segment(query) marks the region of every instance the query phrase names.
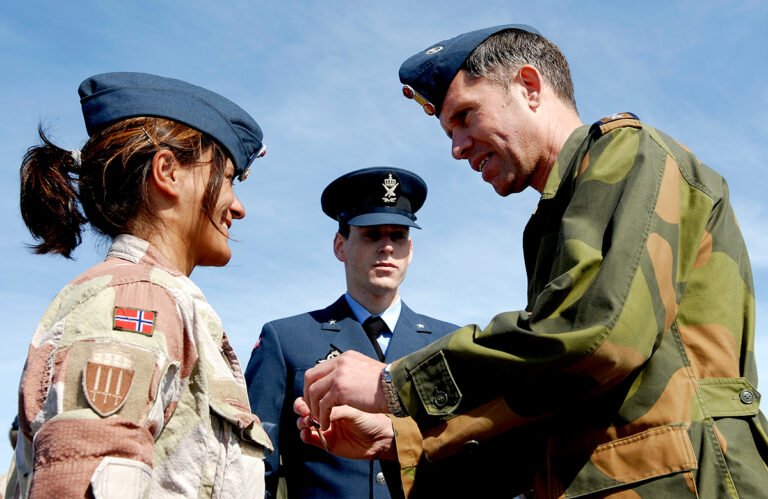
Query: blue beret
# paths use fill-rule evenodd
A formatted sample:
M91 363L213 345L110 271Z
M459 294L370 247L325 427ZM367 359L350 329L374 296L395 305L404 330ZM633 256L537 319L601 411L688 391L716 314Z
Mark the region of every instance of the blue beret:
M425 202L428 187L421 177L409 171L393 167L383 166L361 169L348 173L331 182L322 193L321 202L323 212L333 219L354 226L401 225L420 228L415 222L416 218L415 214Z
M406 97L417 101L424 109L427 114L439 116L442 104L449 86L466 60L479 45L492 35L498 32L511 29L516 29L535 34L541 34L530 26L519 24L507 24L478 30L462 34L450 39L439 42L407 59L401 66L399 72L400 81L404 84L403 93Z
M87 131L90 136L105 127L121 120L134 117L158 117L170 119L185 124L210 136L226 149L232 159L237 176L243 181L247 175L249 165L257 157L263 156L266 150L262 143L263 135L261 128L249 114L233 102L213 92L180 80L143 73L125 72L97 74L83 81L78 90Z

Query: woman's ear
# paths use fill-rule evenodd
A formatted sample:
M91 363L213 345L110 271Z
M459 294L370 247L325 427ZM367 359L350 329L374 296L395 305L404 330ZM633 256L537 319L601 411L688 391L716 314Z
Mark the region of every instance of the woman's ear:
M179 171L179 166L174 155L170 150L164 149L156 152L152 160L151 172L149 176L149 181L158 191L164 195L172 197L178 197L180 184Z

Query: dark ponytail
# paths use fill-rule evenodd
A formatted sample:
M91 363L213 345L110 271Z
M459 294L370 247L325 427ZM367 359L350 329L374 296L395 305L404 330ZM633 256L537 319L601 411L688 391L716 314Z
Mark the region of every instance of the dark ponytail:
M81 243L82 225L87 221L80 211L77 197L76 176L80 165L73 153L57 146L49 140L40 125L37 130L43 144L29 148L23 159L20 171L21 182L20 195L20 208L22 217L34 239L42 242L31 246L34 252L39 254L58 253L70 259L72 251Z
M161 149L170 150L182 166L191 167L201 163L206 151L211 153L211 174L203 199L203 213L215 224L212 218L226 167L227 156L221 146L205 134L188 126L168 119L152 117L135 117L117 122L93 134L82 148L82 152L71 152L54 145L39 126L39 133L42 144L29 149L24 157L20 172L21 180L20 206L23 219L34 239L42 242L31 247L37 253L58 253L68 258L81 241L82 226L86 223L99 235L113 238L120 234L131 234L143 237L157 227L157 218L150 199L147 180L155 153Z

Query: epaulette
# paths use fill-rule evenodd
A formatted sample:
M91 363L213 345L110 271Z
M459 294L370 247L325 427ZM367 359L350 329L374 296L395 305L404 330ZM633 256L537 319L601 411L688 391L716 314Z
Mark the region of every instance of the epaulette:
M594 133L599 131L599 135L603 135L617 128L625 127L642 128L642 124L640 121L638 116L630 112L620 112L600 119L591 125L590 133Z

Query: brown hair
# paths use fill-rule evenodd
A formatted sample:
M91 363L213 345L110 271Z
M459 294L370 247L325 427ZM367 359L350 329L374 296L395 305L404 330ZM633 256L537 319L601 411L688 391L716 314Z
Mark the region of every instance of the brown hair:
M136 233L148 230L157 222L150 202L147 180L155 153L161 149L169 149L181 165L197 163L206 152L211 151L211 173L203 201L203 212L213 224L212 216L224 174L227 157L223 150L213 139L190 127L165 118L139 117L120 121L96 133L86 142L79 156L57 146L50 141L41 127L37 128L42 144L29 148L23 159L20 171L21 180L20 205L22 218L35 240L42 241L31 247L35 253L58 253L68 258L81 241L82 226L87 223L99 234L112 238L122 233Z
M542 36L524 31L512 29L499 32L491 36L478 46L466 60L463 67L473 78L484 77L502 84L508 84L510 79L521 66L529 64L537 68L545 80L553 89L561 101L577 111L572 80L568 63L565 57L556 45Z

